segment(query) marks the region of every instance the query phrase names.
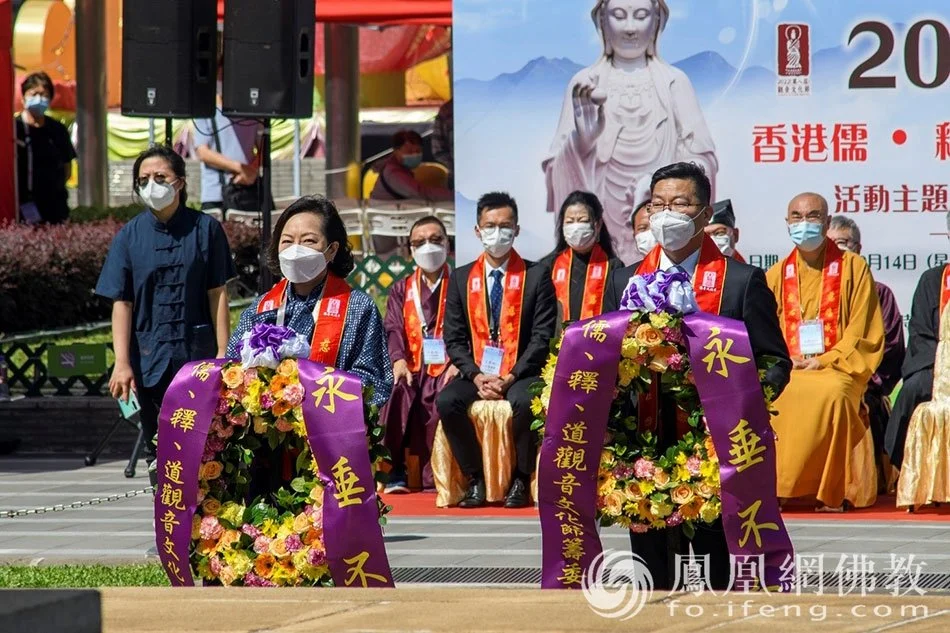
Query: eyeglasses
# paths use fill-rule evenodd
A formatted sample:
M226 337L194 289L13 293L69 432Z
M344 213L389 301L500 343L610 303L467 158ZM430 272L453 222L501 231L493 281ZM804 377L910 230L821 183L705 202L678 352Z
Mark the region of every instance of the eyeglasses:
M164 184L171 181L163 174L154 174L152 178L156 184ZM138 188L142 188L146 187L150 179L151 178L143 176L138 178L135 182Z
M419 248L427 243L430 243L438 246L442 246L445 241L445 237L441 235L435 235L425 239L419 239L410 241L410 246L413 248Z
M668 209L678 213L685 213L689 208L703 206L697 203L673 202L675 203L647 203L646 208L652 213L658 213Z

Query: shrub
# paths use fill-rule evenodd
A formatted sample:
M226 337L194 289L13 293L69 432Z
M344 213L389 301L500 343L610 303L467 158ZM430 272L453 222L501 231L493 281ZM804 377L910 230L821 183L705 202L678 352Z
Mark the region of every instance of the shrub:
M69 220L73 223L86 223L95 222L108 219L114 219L122 223L127 222L143 210L142 204L129 204L123 206L103 208L96 207L80 206L74 208L70 211Z

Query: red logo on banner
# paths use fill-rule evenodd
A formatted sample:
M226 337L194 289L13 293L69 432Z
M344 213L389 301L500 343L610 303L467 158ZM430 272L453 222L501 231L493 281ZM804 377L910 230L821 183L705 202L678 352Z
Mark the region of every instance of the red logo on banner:
M810 49L809 26L805 24L778 24L778 55L777 72L780 77L807 77L810 73Z

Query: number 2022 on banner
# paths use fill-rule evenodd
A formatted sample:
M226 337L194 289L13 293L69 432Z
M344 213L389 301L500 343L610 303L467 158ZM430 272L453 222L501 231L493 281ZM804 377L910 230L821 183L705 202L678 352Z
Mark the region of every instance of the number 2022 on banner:
M904 67L908 80L914 85L920 88L929 89L940 87L950 78L950 31L944 23L934 19L925 19L914 23L908 29L904 39ZM876 21L865 21L856 25L851 31L848 42L849 46L862 34L871 33L877 37L878 43L876 50L864 61L855 68L850 77L849 89L892 89L897 87L897 77L893 75L869 75L869 73L887 62L895 51L896 36L892 27L884 23ZM934 79L928 82L922 77L921 58L921 43L924 31L929 28L933 31L936 43Z

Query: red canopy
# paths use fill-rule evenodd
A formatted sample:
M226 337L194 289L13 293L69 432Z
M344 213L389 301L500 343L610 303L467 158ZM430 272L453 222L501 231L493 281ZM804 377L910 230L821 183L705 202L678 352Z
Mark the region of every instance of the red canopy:
M321 22L330 22L375 25L405 25L409 24L422 25L451 26L452 12L452 0L316 0L316 19ZM223 19L224 0L218 0L218 18Z

